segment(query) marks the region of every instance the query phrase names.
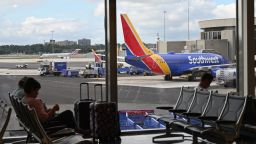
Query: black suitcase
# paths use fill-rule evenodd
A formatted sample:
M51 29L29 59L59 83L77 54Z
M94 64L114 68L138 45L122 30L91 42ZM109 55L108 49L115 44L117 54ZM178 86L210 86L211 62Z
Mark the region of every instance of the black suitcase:
M83 130L90 130L90 104L95 100L90 99L89 92L89 83L80 83L80 100L77 101L74 105L74 109L75 117L78 127L79 128ZM87 97L86 99L82 99L82 87L84 84L87 88Z
M108 98L106 96L106 101L103 101L102 94L102 84L95 84L94 87L94 91L95 99L96 101L90 104L90 116L91 132L94 142L97 138L100 142L103 141L120 141L120 132L119 117L116 103L110 102L108 102ZM96 87L100 87L101 89L101 101L97 101L96 96Z

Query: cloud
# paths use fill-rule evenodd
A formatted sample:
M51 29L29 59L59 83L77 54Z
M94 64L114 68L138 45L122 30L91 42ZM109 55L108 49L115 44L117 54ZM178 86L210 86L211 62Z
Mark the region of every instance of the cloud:
M29 6L38 4L43 0L1 0L0 3L0 9L15 8L19 6Z
M18 39L22 40L26 39L25 42L27 42L27 40L32 41L37 41L35 40L42 42L42 40L50 39L51 31L54 31L54 35L58 35L58 39L62 40L70 38L72 38L72 35L75 35L75 33L80 33L80 31L84 31L84 27L86 26L86 22L78 20L72 19L62 20L64 19L48 18L27 17L21 24L17 24L12 21L8 20L6 20L0 23L0 27L4 27L5 29L0 30L0 34L1 36L0 40L3 41L3 39L11 38L11 40Z
M11 6L14 8L17 8L18 6L19 5L15 4Z
M53 30L57 32L67 33L68 32L74 32L79 30L80 28L81 27L85 25L84 23L77 20L64 20L52 18L43 18L29 17L22 23L21 28L21 30L17 32L21 35L25 34L28 35L32 34L36 34L43 35L48 34Z
M139 0L135 1L131 0L127 0L125 1L121 1L117 3L118 11L118 25L121 25L119 15L119 13L127 13L132 22L137 30L145 41L151 42L155 42L156 38L156 33L159 33L161 39L163 38L163 34L164 16L163 11L167 11L165 19L166 32L166 36L168 40L183 40L187 39L188 15L188 9L187 4L188 6L187 0L179 1L181 0L147 0L146 2L143 0ZM213 15L211 10L216 8L216 4L211 0L194 0L190 1L189 10L189 16L190 30L192 34L199 33L191 36L194 39L198 39L200 31L198 24L198 20L211 19L216 17Z
M104 16L105 7L104 2L101 1L97 6L95 10L94 11L94 16Z
M14 9L19 9L17 8L24 7L29 8L31 6L35 6L39 4L41 4L39 3L43 0L0 0L0 17L2 17L6 15L9 15L9 13L13 12Z
M42 0L21 0L23 1L19 0L1 0L0 2L0 6L3 7L10 6L15 4L20 5L27 5L36 4L40 2Z
M163 39L163 31L164 19L163 10L167 11L165 19L166 32L166 40L187 40L188 20L188 9L187 5L188 0L117 0L117 26L118 42L123 42L122 25L121 27L120 13L127 13L143 41L152 43L156 41L157 33L159 33L161 39ZM88 9L88 13L91 14L87 23L83 20L59 18L55 18L55 16L51 16L44 18L40 18L43 14L37 17L29 15L24 18L22 22L9 21L7 17L0 17L0 34L1 35L0 40L6 38L13 38L18 37L24 40L37 38L43 39L49 39L51 35L51 31L54 30L54 35L60 39L64 39L80 38L85 35L92 39L93 42L100 43L104 43L104 0L80 0L85 3L90 4L92 9ZM235 1L228 1L198 0L190 0L189 15L189 25L191 39L200 39L200 29L198 25L198 21L221 18L229 18L235 16ZM1 11L4 11L1 8L20 8L26 6L34 6L42 3L42 0L2 0L0 2L0 16L3 15ZM5 16L10 12L5 10ZM51 12L60 13L53 10ZM64 16L67 12L62 12Z
M163 33L164 17L163 10L167 11L165 20L166 32L166 39L171 40L187 40L188 22L188 5L187 0L157 0L159 1L153 0L137 0L138 1L130 0L123 1L117 2L118 14L118 22L117 20L118 25L121 25L119 13L127 13L132 22L144 41L155 42L156 38L156 33L159 33L161 39L163 39ZM235 2L222 4L216 2L211 0L190 0L189 7L189 27L191 36L189 37L192 39L200 39L200 29L198 23L200 21L210 19L227 18L234 17L235 13ZM121 31L121 26L118 26L118 30ZM118 32L119 35L123 32Z
M236 7L235 3L231 3L231 4L224 5L224 4L219 5L212 11L213 15L217 18L235 18L236 14Z

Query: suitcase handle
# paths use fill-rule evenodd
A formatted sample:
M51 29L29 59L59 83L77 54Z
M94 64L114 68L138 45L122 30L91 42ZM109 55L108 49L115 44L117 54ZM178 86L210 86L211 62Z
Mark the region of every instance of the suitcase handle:
M95 84L94 87L94 94L95 100L97 100L96 95L96 87L100 87L101 93L101 101L103 101L102 90L102 84ZM107 101L108 101L107 97L106 100Z
M82 100L82 85L86 85L87 87L87 96L89 100L89 83L80 83L80 100Z

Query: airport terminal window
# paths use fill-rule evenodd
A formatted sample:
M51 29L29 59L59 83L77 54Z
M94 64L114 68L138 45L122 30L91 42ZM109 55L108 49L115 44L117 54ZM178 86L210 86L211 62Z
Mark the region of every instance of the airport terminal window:
M213 39L218 39L218 32L213 32Z
M209 37L209 39L213 39L213 32L211 30L209 33L208 31Z
M207 38L207 33L203 32L201 32L201 38L202 40L206 40Z
M208 1L198 4L197 1L191 1L191 5L190 22L187 21L187 3L184 1L143 1L123 0L117 2L117 41L123 48L117 49L118 53L118 89L120 117L124 119L121 124L123 129L136 129L162 128L165 126L161 123L155 123L149 119L145 119L144 115L150 113L167 113L156 110L155 107L159 106L174 105L179 94L180 86L186 86L197 87L200 77L192 73L181 75L185 68L192 65L203 64L212 62L217 63L216 57L178 57L178 59L168 59L160 53L171 55L175 57L180 51L184 50L184 45L191 43L186 52L190 54L191 50L199 49L220 49L220 47L212 47L216 44L211 41L200 42L195 40L201 40L221 39L221 32L217 31L212 32L207 29L200 29L199 22L210 19L217 19L221 16L207 12L210 9L217 9L220 4L228 5L225 3ZM5 12L5 19L0 25L5 31L0 31L0 57L1 79L8 84L1 84L0 90L3 94L7 94L11 90L16 87L17 83L24 75L31 76L38 80L41 84L40 96L45 100L47 104L53 105L59 102L61 110L66 109L74 110L74 104L79 98L79 84L83 82L88 82L92 85L96 83L105 84L105 62L104 13L102 6L102 2L97 1L83 2L79 0L77 5L66 1L61 4L53 1L52 5L57 7L51 11L48 10L49 3L45 1L39 5L34 3L27 6L33 10L42 9L44 15L37 14L33 15L26 13L26 9L14 4L11 6L18 11ZM130 39L135 42L125 45L124 35L129 36L134 36ZM94 99L94 90L92 86L90 88L90 96ZM223 85L217 85L217 78L212 84L222 89ZM13 122L12 129L20 128L16 122ZM123 30L123 24L127 29L132 23L135 28ZM234 55L230 50L228 54L224 53L219 53L226 56ZM87 97L84 87L82 93L83 98ZM69 6L71 10L67 11L65 6ZM92 53L92 49L96 51L96 56ZM100 65L96 59L103 61ZM100 91L96 90L98 99ZM190 30L186 29L189 22ZM231 69L227 74L234 73ZM14 19L19 16L18 22ZM159 44L155 51L157 41ZM69 45L69 43L77 43L74 45ZM58 52L62 54L51 55ZM176 8L182 8L178 12ZM127 64L124 60L130 60ZM164 41L167 41L166 47ZM138 34L134 33L135 29ZM20 15L17 13L25 13ZM234 46L229 49L234 49ZM6 96L6 101L9 101ZM127 14L120 16L120 14ZM165 17L165 24L163 20Z
M197 15L190 13L190 29L189 34L185 24L187 27L187 10L186 3L183 1L179 1L170 3L163 1L159 3L151 2L131 2L128 0L123 1L117 1L118 13L117 24L122 28L117 28L122 35L118 37L118 41L128 42L125 47L129 50L126 60L131 66L128 71L129 77L118 76L119 110L120 110L127 115L121 118L129 118L142 127L146 127L142 121L145 117L138 117L148 112L163 113L155 109L156 106L165 106L169 104L173 105L179 93L179 89L181 85L196 87L200 78L200 73L180 74L170 77L170 75L159 74L161 70L162 70L168 73L168 69L164 68L176 67L171 69L172 73L176 73L176 69L186 67L186 64L171 64L179 61L178 59L166 60L167 55L162 61L157 58L163 53L167 53L174 50L177 53L168 53L176 56L178 52L184 51L184 45L178 44L183 42L188 45L186 51L190 52L196 49L197 50L204 49L209 50L207 54L212 53L210 50L217 51L221 59L214 60L209 57L214 62L221 61L226 64L224 57L230 60L229 55L234 55L234 50L235 46L231 45L228 52L227 52L221 48L228 45L222 41L213 41L222 38L220 28L214 25L216 20L223 18L222 15L217 15L217 13L207 15L201 15L196 19ZM206 67L201 68L213 74L215 78L213 84L215 88L220 88L222 92L227 92L223 87L233 87L230 89L234 90L234 68L226 70L224 68L225 76L219 77L219 70L216 74L217 69L210 69ZM201 63L203 65L209 61L201 60L205 58L201 55L197 57L188 57L188 63L193 64L197 64ZM152 53L147 51L147 46L142 43L157 43L158 55L151 55ZM177 12L173 11L176 7L183 7L183 13L177 19ZM197 2L191 0L193 11ZM133 7L126 8L123 4L133 4ZM230 75L232 75L228 81L223 82L224 78ZM151 14L150 18L144 17L144 13L149 13ZM199 20L205 22L205 25L202 24L202 29L199 24ZM151 3L157 10L159 7L159 11L156 11L150 7ZM140 7L142 5L150 9L141 10ZM221 2L219 4L215 3L212 9L216 9ZM155 24L163 28L156 28L152 26ZM207 12L210 8L203 9L201 10ZM126 123L124 127L129 128L129 124ZM148 56L156 61L151 62ZM232 5L235 1L227 2ZM167 42L166 49L163 41ZM198 26L192 26L192 23ZM201 11L197 8L197 12ZM236 16L234 12L232 16ZM130 39L123 40L128 37ZM194 79L194 83L190 81ZM123 12L127 15L122 15ZM157 73L156 69L160 70ZM163 20L165 17L165 24ZM234 38L230 41L233 42ZM214 21L210 23L212 19ZM146 57L148 61L145 61ZM185 63L185 59L182 61ZM140 41L135 41L139 39Z
M216 39L221 39L221 32L219 31L211 31L207 32L201 32L201 39L205 40Z
M5 15L1 21L0 26L3 31L0 31L0 75L1 79L0 90L0 100L4 99L9 105L11 104L7 94L18 87L18 81L25 76L32 77L39 81L42 87L39 92L39 97L46 103L49 108L55 104L59 104L61 112L67 109L74 111L74 103L80 99L79 95L79 84L83 82L90 82L90 98L94 99L93 86L94 82L104 83L105 79L104 75L105 71L102 67L95 62L95 58L91 50L94 49L95 51L105 49L104 24L104 11L97 14L93 15L99 4L98 2L91 2L79 0L75 2L67 1L51 1L47 0L43 1L29 1L25 0L21 1L0 2L1 11L0 15ZM10 130L24 130L18 123L13 109L11 119L7 129ZM86 92L86 87L83 87L82 94L82 99L87 98ZM34 12L32 13L26 12L29 10ZM54 9L48 8L53 6Z
M218 38L216 39L221 39L221 32L218 32Z

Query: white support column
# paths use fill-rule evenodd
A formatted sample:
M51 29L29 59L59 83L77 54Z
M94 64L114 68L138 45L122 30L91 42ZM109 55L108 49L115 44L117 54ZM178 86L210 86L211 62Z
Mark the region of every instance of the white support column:
M254 23L254 0L238 0L237 12L238 19L237 17L238 23L237 21L238 27L237 26L238 34L238 44L239 42L237 54L238 71L239 69L237 76L238 80L238 84L237 91L238 91L240 95L245 95L243 96L250 95L255 95L255 79L254 64L255 58L254 58L256 51L255 45L254 42L254 30L255 32Z

